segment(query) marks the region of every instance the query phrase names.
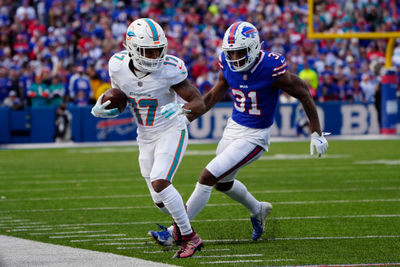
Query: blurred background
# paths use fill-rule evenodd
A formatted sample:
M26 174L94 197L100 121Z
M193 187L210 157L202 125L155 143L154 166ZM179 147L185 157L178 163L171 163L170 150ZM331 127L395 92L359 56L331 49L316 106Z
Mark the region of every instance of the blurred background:
M91 116L90 110L99 95L111 87L108 72L108 59L116 52L122 50L127 26L134 20L141 17L149 17L160 23L168 37L168 54L175 55L184 60L189 71L189 79L204 93L211 89L217 78L219 70L217 62L224 32L234 22L239 20L251 22L258 28L264 49L280 53L286 57L290 71L299 75L308 84L310 92L317 104L323 129L336 135L400 134L400 116L398 111L400 70L400 39L392 38L392 44L388 38L375 39L373 33L399 33L400 0L356 0L298 1L259 0L237 1L228 0L168 1L117 1L13 0L0 0L0 144L15 143L69 142L136 140L136 127L128 110L115 119L99 119ZM300 138L308 136L307 119L301 106L294 98L281 94L272 131L272 136L291 136ZM226 95L223 102L199 119L191 124L189 130L191 139L219 139L232 106L230 95ZM309 16L315 33L341 34L346 33L372 33L370 38L333 38L309 39ZM310 3L314 11L310 15Z

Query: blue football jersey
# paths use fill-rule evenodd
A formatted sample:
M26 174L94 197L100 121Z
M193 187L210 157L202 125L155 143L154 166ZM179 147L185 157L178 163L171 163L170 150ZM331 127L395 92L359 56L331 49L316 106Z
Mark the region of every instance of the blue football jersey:
M287 64L285 58L281 55L277 53L264 51L260 51L260 55L252 67L248 71L242 72L232 72L225 59L224 53L222 52L219 59L219 65L224 76L230 87L233 99L233 106L232 119L237 123L244 126L252 128L266 128L272 125L276 106L278 101L279 93L279 89L271 87L271 84L287 71Z

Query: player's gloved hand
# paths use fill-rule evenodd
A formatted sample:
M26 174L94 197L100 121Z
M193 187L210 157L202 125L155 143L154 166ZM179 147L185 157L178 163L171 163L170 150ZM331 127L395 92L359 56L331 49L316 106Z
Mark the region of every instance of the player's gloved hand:
M91 113L92 115L96 117L107 118L112 118L117 117L120 113L118 109L119 108L110 109L106 109L106 107L112 102L109 100L104 103L102 103L102 100L104 96L104 94L102 94L98 99L94 107L92 108Z
M191 111L183 108L183 104L173 103L168 103L168 104L161 107L161 115L165 117L166 118L172 119L179 115L185 114L190 112Z
M311 157L314 153L314 147L317 152L319 156L319 157L327 150L328 146L328 142L324 136L330 135L330 133L325 133L323 132L321 136L316 132L314 132L311 134L311 138L310 151Z

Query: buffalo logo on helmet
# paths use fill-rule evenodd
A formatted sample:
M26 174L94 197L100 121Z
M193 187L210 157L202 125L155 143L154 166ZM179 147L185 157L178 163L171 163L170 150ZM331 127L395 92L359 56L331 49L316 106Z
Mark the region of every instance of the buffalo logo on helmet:
M248 38L255 38L257 34L257 29L253 28L254 27L245 26L244 28L243 26L242 32L243 36L247 37Z

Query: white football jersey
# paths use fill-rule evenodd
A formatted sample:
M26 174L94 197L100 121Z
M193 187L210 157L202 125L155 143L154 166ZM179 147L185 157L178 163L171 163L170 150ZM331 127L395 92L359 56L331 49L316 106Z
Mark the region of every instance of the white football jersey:
M111 80L111 87L121 89L128 97L129 106L138 126L138 134L142 139L146 133L159 133L168 128L172 127L184 129L186 127L182 116L178 116L171 120L166 118L161 115L161 107L169 103L177 101L177 93L170 87L183 81L187 78L187 70L183 61L175 56L167 55L164 63L160 69L141 78L139 78L130 70L129 66L130 58L127 51L122 51L113 55L109 61L109 73Z

